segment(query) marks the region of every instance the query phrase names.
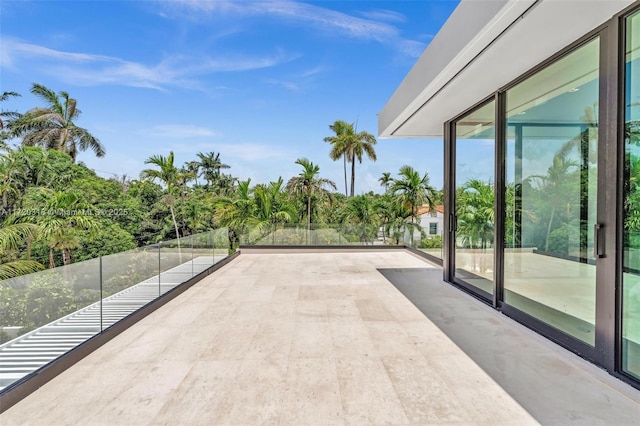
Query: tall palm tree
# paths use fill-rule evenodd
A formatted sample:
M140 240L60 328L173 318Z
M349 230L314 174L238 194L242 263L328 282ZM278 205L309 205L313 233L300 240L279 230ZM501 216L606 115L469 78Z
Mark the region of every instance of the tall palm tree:
M75 163L79 151L92 150L97 157L102 157L106 154L103 145L86 129L75 125L74 121L80 116L81 112L77 107L77 101L69 96L68 92L62 91L58 94L42 85L34 83L31 92L40 98L46 103L46 107L35 107L11 122L10 129L15 137L23 137L22 143L29 146L40 145L48 149L55 149L69 154Z
M309 232L311 228L311 220L312 204L313 200L325 197L330 197L330 194L326 187L336 190L337 188L334 182L328 179L319 177L319 167L312 162L305 158L298 158L295 163L302 166L303 170L296 176L291 178L286 185L287 190L292 194L302 196L307 206L307 228Z
M334 161L342 157L345 165L345 196L346 194L346 163L351 161L351 183L350 196L354 196L355 188L355 160L362 164L362 159L365 154L373 161L377 160L374 146L377 142L374 136L366 131L358 132L353 124L338 119L334 124L329 126L336 134L336 136L327 137L323 140L332 144L332 149L330 152L330 156Z
M353 125L341 120L337 120L328 127L335 133L335 136L329 136L324 138L323 140L331 144L332 148L329 155L332 160L336 161L341 158L343 159L344 178L345 188L345 196L348 196L347 175L347 152L349 135L353 133Z
M180 177L180 170L174 164L174 154L172 150L167 157L160 155L155 155L147 159L144 163L154 165L158 169L145 169L140 172L140 179L153 181L158 180L165 187L167 192L166 197L166 201L169 206L178 244L178 248L180 252L180 237L174 209L176 191L179 191Z
M391 173L387 172L383 172L381 177L378 180L381 186L385 187L385 193L389 192L389 187L391 183L395 180L391 177Z
M377 158L374 147L377 141L373 135L365 131L360 132L354 132L353 138L350 138L350 143L347 152L347 156L351 161L351 187L350 196L353 197L355 189L355 160L357 159L359 163L362 163L362 159L364 154L370 159L375 162Z
M416 224L417 214L417 208L426 203L429 205L430 209L434 209L433 196L435 190L430 184L427 172L422 176L414 169L407 165L400 167L399 178L394 180L391 186L391 192L396 195L398 200L405 208L411 212L411 225ZM413 231L411 231L411 244L413 244Z

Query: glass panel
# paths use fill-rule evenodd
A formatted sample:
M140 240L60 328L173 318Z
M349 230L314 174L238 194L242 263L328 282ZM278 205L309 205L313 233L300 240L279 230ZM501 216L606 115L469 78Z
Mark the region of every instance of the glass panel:
M102 257L103 307L103 314L102 325L103 329L107 328L159 296L158 277L159 260L158 245L152 245Z
M507 92L506 203L504 269L505 302L591 345L595 345L595 259L593 255L593 231L596 220L597 182L597 132L599 53L599 39L595 39L521 83Z
M180 284L189 280L192 276L192 257L191 238L188 236L172 240L162 242L160 245L160 289L162 295Z
M626 28L625 99L625 174L624 187L625 191L624 208L623 270L622 313L622 369L640 379L640 12L628 17Z
M231 240L235 238L235 234L228 228L220 228L213 231L212 240L213 238L213 262L216 263L222 260L227 257L230 253L231 247Z
M494 185L495 143L495 102L492 101L456 122L455 159L456 186L455 207L457 222L455 238L455 276L489 293L493 293L494 246L493 242L494 230Z
M214 233L213 231L195 235L192 237L193 251L193 273L196 275L210 267L215 263L213 247L214 241Z
M81 262L1 281L0 288L0 390L41 367L100 332L100 305L99 258Z

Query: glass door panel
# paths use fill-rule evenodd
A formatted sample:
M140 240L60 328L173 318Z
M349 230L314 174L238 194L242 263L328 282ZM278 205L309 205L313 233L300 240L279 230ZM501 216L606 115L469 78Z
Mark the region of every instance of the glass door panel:
M640 380L640 11L627 18L626 26L625 95L625 158L624 203L623 264L622 283L622 369Z
M491 101L455 122L455 236L454 277L487 293L493 294L494 268L494 183L495 147L495 102Z
M597 125L599 94L599 39L595 39L507 91L506 189L505 202L504 302L589 345L595 345L595 316L596 270L593 249L597 199Z

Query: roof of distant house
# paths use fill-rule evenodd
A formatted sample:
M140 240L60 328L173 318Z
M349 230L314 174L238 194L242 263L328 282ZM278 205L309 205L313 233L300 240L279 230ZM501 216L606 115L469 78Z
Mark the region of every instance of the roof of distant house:
M417 209L417 215L420 216L429 213L431 210L429 206L430 205L423 205ZM438 205L434 207L434 210L439 213L444 214L444 206L442 205Z

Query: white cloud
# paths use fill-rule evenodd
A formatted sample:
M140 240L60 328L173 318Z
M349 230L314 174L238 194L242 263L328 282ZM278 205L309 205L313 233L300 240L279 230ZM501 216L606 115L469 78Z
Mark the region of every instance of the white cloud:
M227 159L250 163L263 162L266 160L275 160L282 159L293 162L296 157L295 152L290 149L263 143L244 142L236 143L229 143L208 142L204 143L172 144L162 150L165 152L173 151L174 153L187 154L195 154L199 152L206 152L210 151L219 152L222 159L226 162Z
M325 67L320 65L302 72L300 76L305 78L314 76L326 71Z
M160 138L183 139L199 137L212 137L219 136L219 134L209 128L192 125L169 124L165 125L159 125L146 129L142 129L138 132L146 136Z
M160 90L173 86L195 89L201 89L197 77L213 73L243 71L267 68L296 59L299 55L287 55L281 49L271 54L258 57L238 55L223 57L172 55L155 64L145 64L103 55L60 51L6 37L0 37L2 47L0 55L1 66L15 70L19 66L28 66L30 61L37 61L39 68L65 81L75 84L91 86L107 84L150 88Z
M161 16L191 16L202 20L203 14L214 15L230 14L242 16L270 16L302 24L317 30L326 31L333 35L337 34L357 39L376 41L394 47L399 47L402 53L416 58L422 52L415 50L418 42L403 38L398 28L384 21L402 22L404 16L398 13L386 10L381 10L366 12L370 15L369 19L360 18L319 6L288 0L241 1L171 0L158 0L166 7Z
M301 90L299 85L294 82L290 81L275 79L266 79L265 82L269 84L283 87L293 92L300 92Z
M398 12L390 10L384 9L375 9L370 11L362 11L358 13L368 19L381 21L396 22L406 22L406 16Z
M217 151L220 151L222 159L228 157L249 162L261 162L265 160L271 160L282 159L291 160L292 158L296 158L295 153L289 149L271 145L259 143L227 143L223 144L216 144Z

